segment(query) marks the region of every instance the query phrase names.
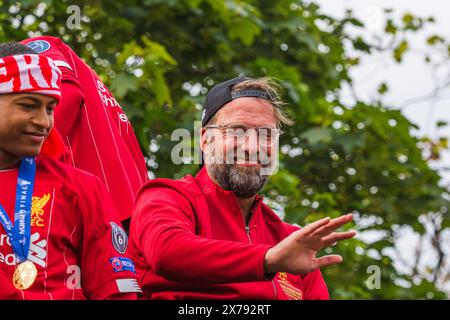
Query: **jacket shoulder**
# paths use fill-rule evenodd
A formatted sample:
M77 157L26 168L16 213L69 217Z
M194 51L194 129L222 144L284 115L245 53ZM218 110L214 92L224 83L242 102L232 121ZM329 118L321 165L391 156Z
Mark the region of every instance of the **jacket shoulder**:
M198 197L201 193L198 185L194 178L190 175L186 175L186 176L180 179L159 178L153 179L145 183L140 189L138 193L137 198L139 198L143 193L147 194L157 189L161 190L162 189L172 190L190 199L194 197Z

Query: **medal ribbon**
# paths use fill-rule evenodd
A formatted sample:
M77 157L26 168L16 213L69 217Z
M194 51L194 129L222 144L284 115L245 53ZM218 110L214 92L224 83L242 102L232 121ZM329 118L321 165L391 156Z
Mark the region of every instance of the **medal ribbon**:
M19 168L18 178L16 190L16 194L14 218L14 227L5 209L0 205L0 220L8 236L14 252L17 258L17 264L21 263L27 260L29 251L30 241L31 208L36 169L35 159L31 157L22 158Z

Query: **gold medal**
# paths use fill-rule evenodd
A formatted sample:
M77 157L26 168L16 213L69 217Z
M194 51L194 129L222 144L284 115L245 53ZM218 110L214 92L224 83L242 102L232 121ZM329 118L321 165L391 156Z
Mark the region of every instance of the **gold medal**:
M16 288L20 290L25 290L31 287L35 281L37 276L37 269L35 265L30 261L28 260L18 265L13 275L13 283Z

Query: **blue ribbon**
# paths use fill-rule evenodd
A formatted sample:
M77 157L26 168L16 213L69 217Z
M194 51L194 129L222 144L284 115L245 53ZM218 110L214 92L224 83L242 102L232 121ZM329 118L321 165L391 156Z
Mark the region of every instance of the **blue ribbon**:
M31 213L32 197L36 171L36 166L35 159L31 157L22 158L19 168L18 178L16 190L16 194L14 218L14 227L12 224L11 220L0 203L0 220L8 236L14 252L19 263L27 261L30 243Z

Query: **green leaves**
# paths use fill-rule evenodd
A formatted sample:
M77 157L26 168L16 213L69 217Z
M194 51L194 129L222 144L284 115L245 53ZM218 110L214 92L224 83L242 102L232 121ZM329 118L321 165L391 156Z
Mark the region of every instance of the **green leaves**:
M386 33L394 35L397 33L397 27L394 23L392 19L388 19L386 22L385 31Z
M118 75L112 80L111 85L111 90L115 93L115 97L119 99L123 98L128 92L132 92L136 90L138 86L138 81L135 76L130 75L125 73L121 73Z
M395 49L394 48L393 55L394 59L398 62L401 62L404 55L407 50L409 49L409 45L407 41L405 40L404 40L400 42Z
M323 143L327 144L331 142L332 140L332 134L330 129L324 128L311 128L302 134L300 137L306 139L308 143L314 145L314 144Z
M79 4L86 19L81 22L81 30L72 31L65 29L67 2L47 1L46 13L30 26L11 24L14 17L6 10L17 1L5 1L0 14L0 40L15 41L25 38L30 31L63 36L71 47L88 62L107 83L120 104L124 106L150 164L149 170L159 177L180 177L187 173L196 174L197 165L176 166L172 163L170 133L177 128L188 128L193 134L193 122L200 119L201 105L207 92L214 84L242 73L252 77L271 76L279 79L288 114L296 121L281 138L280 168L263 189L267 199L284 213L286 221L302 225L325 216L335 216L356 210L360 218L354 226L362 232L383 232L381 239L371 244L355 239L331 249L344 256L343 265L323 269L333 299L368 298L372 299L427 298L429 293L442 298L442 293L430 282L413 283L411 274L401 275L384 251L394 246L393 230L397 226L409 226L421 234L425 231L418 219L423 213L438 212L444 217L442 228L449 228L448 211L449 203L442 195L445 189L439 186L439 176L423 158L421 147L428 151L430 160L438 158L442 150L449 146L446 138L419 140L410 134L415 125L380 101L369 105L357 100L352 108L341 104L343 83L353 83L351 68L365 61L358 56L385 50L400 64L410 48L406 39L433 19L418 17L410 13L394 18L392 10L385 10L385 33L379 36L388 40L387 46L372 43L358 34L349 34L347 29L364 29L364 21L357 20L350 11L341 20L323 14L314 2L231 0L152 0L123 2L106 0ZM367 268L379 264L382 268L381 290L367 290ZM439 35L430 35L426 41L430 47L450 52L449 42ZM33 13L40 1L27 1L19 10L22 17ZM374 93L386 94L389 89L387 83L381 83ZM350 44L356 49L356 55L348 56L344 47ZM380 254L379 260L370 256L370 252ZM42 29L43 21L49 30Z
M164 46L151 40L144 35L141 39L142 43L141 45L134 41L126 44L118 57L118 63L122 64L124 68L130 71L138 69L146 76L139 80L134 76L128 75L124 73L119 74L112 82L113 88L118 90L119 97L124 97L127 92L138 88L138 83L142 87L145 85L150 85L150 89L153 93L159 106L166 104L172 105L173 104L169 88L165 78L165 72L178 63L174 59L168 52ZM149 84L148 80L152 81Z
M380 84L377 90L379 94L383 95L383 94L387 93L389 88L388 89L388 85L384 82Z
M231 40L240 39L246 46L250 46L253 42L255 37L259 35L261 32L260 28L250 21L246 19L238 19L230 26L229 31L229 36Z
M371 46L367 43L365 42L361 36L359 36L353 41L353 45L356 50L358 50L368 53L372 52L371 51Z
M429 45L435 45L439 43L443 43L445 42L444 38L440 37L442 36L436 35L434 35L429 37L428 36L427 40L426 40Z

